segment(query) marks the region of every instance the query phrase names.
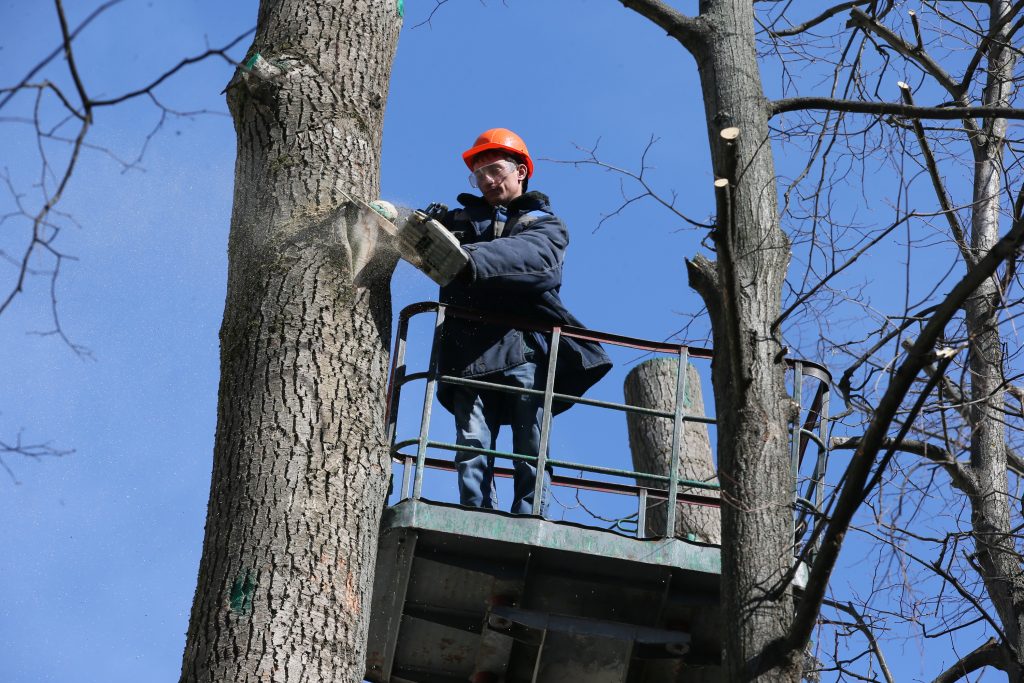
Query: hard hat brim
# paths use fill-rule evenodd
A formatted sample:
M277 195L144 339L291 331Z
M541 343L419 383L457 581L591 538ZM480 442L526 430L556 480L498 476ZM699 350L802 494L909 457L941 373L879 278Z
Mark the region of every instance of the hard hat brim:
M532 160L529 155L513 147L493 142L488 142L473 147L465 151L462 155L464 162L471 171L473 158L484 152L492 150L498 150L508 152L517 158L521 158L527 167L527 179L533 176L534 166Z

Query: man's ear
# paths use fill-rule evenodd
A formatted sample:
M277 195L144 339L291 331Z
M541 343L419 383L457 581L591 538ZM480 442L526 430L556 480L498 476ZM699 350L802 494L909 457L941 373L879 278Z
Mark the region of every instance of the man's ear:
M528 170L526 164L517 164L517 176L519 181L521 182L525 180L527 176Z

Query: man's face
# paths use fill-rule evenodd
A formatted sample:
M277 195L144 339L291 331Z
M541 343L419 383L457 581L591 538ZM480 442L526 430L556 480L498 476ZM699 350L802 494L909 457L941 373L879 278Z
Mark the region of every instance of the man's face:
M526 177L527 169L525 164L517 164L507 160L507 155L494 149L477 155L473 160L472 168L478 187L490 205L506 205L522 194L522 182Z

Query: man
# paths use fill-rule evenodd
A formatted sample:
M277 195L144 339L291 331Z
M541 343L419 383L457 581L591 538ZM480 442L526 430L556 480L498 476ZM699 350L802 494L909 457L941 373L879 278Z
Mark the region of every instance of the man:
M525 144L513 131L497 128L482 133L462 157L472 173L470 181L484 196L463 193L457 197L463 208L447 212L441 221L459 240L470 261L452 282L441 288L440 298L443 303L549 324L583 326L562 304L559 293L568 234L563 222L551 212L547 195L526 190L535 167ZM441 373L530 389L544 390L549 340L547 335L452 317L446 318L441 330L439 363ZM458 444L494 451L500 424L510 424L515 454L538 456L543 400L539 397L441 383L438 393L439 400L455 417ZM598 343L562 338L556 365L555 392L580 396L612 367L610 360ZM492 509L498 506L493 477L494 457L483 454L459 452L456 456L461 504ZM511 512L544 515L548 497L534 510L535 466L515 460L514 494ZM552 413L567 409L571 404L555 403Z

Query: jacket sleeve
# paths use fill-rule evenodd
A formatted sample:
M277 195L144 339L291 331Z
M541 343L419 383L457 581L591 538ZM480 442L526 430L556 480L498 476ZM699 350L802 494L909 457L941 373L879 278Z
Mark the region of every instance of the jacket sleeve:
M465 246L469 255L470 281L475 287L523 292L545 292L562 284L562 263L569 240L568 230L557 216L546 214L529 223L522 231L501 239Z
M487 242L466 245L465 249L469 255L470 280L473 286L522 292L543 292L561 285L562 264L568 243L568 232L564 224L557 216L546 214L533 221L521 232Z

